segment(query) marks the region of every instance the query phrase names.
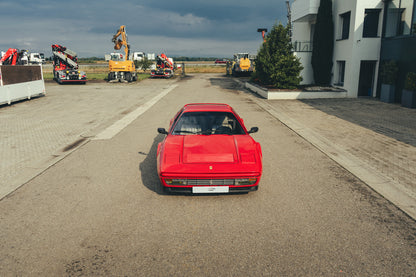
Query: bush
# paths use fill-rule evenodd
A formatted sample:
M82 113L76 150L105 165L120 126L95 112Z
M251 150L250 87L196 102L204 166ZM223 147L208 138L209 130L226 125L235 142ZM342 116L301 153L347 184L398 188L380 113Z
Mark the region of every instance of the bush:
M416 91L416 73L414 72L408 72L406 76L405 85L404 89L411 91Z
M137 60L134 61L135 65L135 67L138 69L142 69L145 73L147 69L149 69L152 63L153 62L149 60L145 57L139 61Z
M262 84L274 86L278 88L291 89L296 88L302 80L300 73L303 68L298 58L293 55L292 46L289 35L289 30L280 23L279 25L274 25L270 33L266 37L266 42L264 42L258 52L255 60L256 72L252 75L252 79L259 80Z
M383 61L380 69L380 73L381 79L383 84L395 85L397 79L398 69L397 62L393 61L395 60L392 60L388 61Z

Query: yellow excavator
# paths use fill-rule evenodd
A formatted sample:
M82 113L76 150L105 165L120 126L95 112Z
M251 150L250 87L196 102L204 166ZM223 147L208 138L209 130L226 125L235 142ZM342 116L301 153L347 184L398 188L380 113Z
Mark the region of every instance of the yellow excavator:
M113 82L131 82L137 80L137 76L136 69L134 63L130 58L130 46L128 43L127 36L124 25L122 25L114 36L113 35L112 41L114 44L114 50L120 50L124 46L125 55L122 60L109 60L109 66L108 81ZM117 38L121 35L121 39Z

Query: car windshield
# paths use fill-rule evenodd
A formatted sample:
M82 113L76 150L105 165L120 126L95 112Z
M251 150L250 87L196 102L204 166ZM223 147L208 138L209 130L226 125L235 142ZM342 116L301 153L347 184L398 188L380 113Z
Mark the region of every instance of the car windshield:
M234 135L245 134L244 130L238 121L232 113L226 112L187 112L182 115L177 122L171 134L178 135L195 134L212 135L219 134Z

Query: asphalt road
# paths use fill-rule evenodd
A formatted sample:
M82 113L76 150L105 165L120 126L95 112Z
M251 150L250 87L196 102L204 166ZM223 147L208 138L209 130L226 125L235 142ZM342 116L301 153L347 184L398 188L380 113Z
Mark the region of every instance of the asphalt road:
M139 107L151 100L150 90L157 88L156 96L168 88L172 89L117 133L97 139L111 124L97 124L96 128L84 130L89 132L87 141L52 166L0 201L0 276L414 276L416 271L416 223L393 205L281 123L255 103L253 97L232 80L220 75L203 74L191 76L181 80L150 80L128 87L133 93L134 86L147 88L146 97L130 95L129 106ZM248 194L195 196L162 194L156 171L156 146L164 137L156 132L157 127L168 127L169 121L180 107L189 102L223 102L232 105L244 120L247 128L258 126L260 130L252 136L262 144L264 171L259 190ZM78 86L61 86L51 85L46 87L52 96L76 90ZM108 83L94 84L94 90L85 89L84 95L110 89ZM72 106L71 99L55 97L56 104ZM120 121L119 111L113 110L112 123ZM125 116L136 110L128 108ZM90 105L90 110L94 112L95 105ZM47 100L48 96L35 101Z

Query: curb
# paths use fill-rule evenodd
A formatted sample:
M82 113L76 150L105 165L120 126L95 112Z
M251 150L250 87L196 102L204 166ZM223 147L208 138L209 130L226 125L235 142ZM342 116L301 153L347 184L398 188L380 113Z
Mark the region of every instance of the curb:
M271 100L282 100L305 99L311 99L334 98L347 98L348 96L347 91L338 92L330 91L310 91L312 92L304 91L295 92L293 91L284 91L274 92L267 89L248 82L244 82L244 87L266 99ZM240 82L239 80L236 81Z

